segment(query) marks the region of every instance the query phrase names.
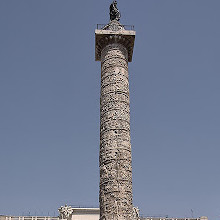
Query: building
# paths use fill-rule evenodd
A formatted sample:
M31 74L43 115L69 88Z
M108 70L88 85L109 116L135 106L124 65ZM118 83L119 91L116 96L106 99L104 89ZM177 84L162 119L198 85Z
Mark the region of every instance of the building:
M99 208L73 208L73 212L71 220L99 220ZM57 217L45 216L0 216L0 220L60 220L58 216ZM178 218L160 217L140 217L140 220L208 220L208 218L203 216L204 217L194 218Z

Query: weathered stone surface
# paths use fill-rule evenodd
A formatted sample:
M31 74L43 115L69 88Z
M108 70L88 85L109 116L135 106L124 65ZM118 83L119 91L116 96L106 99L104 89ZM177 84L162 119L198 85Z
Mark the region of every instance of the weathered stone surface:
M67 220L71 220L72 219L73 209L71 206L65 205L66 206L61 206L58 210L60 214L59 217L59 219Z
M100 113L100 155L99 159L100 165L100 192L99 196L100 206L100 220L132 220L134 215L132 200L132 165L130 135L130 111L129 88L128 62L131 62L132 58L135 35L135 31L128 31L116 20L112 21L101 30L96 30L96 60L101 62L101 80Z
M100 197L100 220L109 219L125 219L127 220L132 219L133 215L132 194L132 176L131 155L130 132L129 82L128 79L128 52L126 47L119 43L111 43L103 48L101 52L101 67L102 71L101 76L100 118Z
M125 57L128 62L132 62L133 51L135 36L136 32L132 30L125 30L121 24L117 21L112 21L101 30L96 30L95 32L96 40L95 57L96 61L101 61L101 56L103 48L106 46L116 43L123 45L124 45L127 51L126 57ZM118 62L118 67L122 66L123 67L127 67L126 62L123 62L123 58ZM115 64L110 62L108 62L109 63L105 65L105 68L109 68ZM114 53L114 50L108 54L111 56L111 53ZM119 48L115 48L116 50ZM114 55L117 56L117 55L118 54ZM104 70L103 68L102 71ZM106 60L107 61L107 57Z

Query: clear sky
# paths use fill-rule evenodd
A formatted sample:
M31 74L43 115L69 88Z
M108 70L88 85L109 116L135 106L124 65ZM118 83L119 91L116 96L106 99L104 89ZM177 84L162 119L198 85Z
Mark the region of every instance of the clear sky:
M0 139L0 214L23 215L21 214L57 215L57 209L60 205L69 204L76 206L98 207L99 173L98 161L99 145L99 103L100 81L100 63L95 61L95 49L94 31L98 23L108 23L110 0L64 0L0 0ZM219 0L118 0L118 6L122 15L121 23L134 25L137 32L134 51L133 62L129 64L130 76L131 111L131 133L133 153L133 183L134 205L139 207L142 215L167 215L177 217L208 216L210 220L220 219L220 100L220 27Z

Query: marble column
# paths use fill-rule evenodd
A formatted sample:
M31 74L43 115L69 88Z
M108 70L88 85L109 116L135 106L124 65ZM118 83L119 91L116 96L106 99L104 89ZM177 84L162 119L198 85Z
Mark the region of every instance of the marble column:
M118 21L113 21L101 30L96 30L96 60L101 60L101 84L100 107L100 184L100 192L99 196L100 206L100 220L116 220L120 219L127 220L132 219L133 215L132 192L132 166L130 132L130 111L129 88L128 62L131 62L135 35L135 31L127 31Z

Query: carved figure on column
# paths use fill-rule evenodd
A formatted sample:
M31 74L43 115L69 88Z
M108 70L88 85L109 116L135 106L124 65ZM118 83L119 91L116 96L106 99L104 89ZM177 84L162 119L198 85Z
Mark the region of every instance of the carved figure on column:
M111 21L115 20L119 21L121 16L120 13L120 12L117 7L117 1L113 1L113 2L110 6L110 19Z
M140 216L139 211L140 211L138 207L133 207L133 219L135 220L139 220L140 218Z

